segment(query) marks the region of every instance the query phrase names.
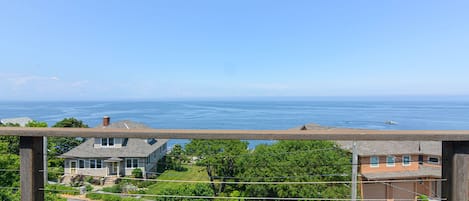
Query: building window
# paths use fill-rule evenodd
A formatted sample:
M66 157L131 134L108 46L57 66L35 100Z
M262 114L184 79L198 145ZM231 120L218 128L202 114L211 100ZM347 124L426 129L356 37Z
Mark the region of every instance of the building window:
M85 161L83 160L79 160L79 168L85 168Z
M422 165L423 163L423 155L419 155L418 157L419 165Z
M92 159L90 161L90 168L96 168L96 160Z
M386 166L389 167L394 167L395 165L395 157L393 156L387 156L386 159Z
M129 168L138 168L138 159L132 158L128 158L130 159L126 159L126 167Z
M102 160L94 159L90 159L89 162L89 168L102 168Z
M101 138L101 146L104 147L113 147L114 145L114 138Z
M439 164L439 158L435 156L429 156L428 159L428 163L433 164Z
M411 162L411 158L410 155L404 155L402 158L402 165L405 166L409 166Z
M379 157L377 156L371 156L370 161L370 167L379 167Z

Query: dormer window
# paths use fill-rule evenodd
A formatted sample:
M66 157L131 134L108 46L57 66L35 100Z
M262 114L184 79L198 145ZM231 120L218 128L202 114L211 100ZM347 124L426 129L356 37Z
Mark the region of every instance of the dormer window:
M114 145L114 138L101 138L101 146L104 147L113 147Z

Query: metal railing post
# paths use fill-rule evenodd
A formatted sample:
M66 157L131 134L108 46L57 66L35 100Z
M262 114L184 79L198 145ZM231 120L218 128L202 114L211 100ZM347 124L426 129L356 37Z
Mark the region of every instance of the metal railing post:
M28 137L20 136L20 177L21 201L44 201L44 182L43 159L43 136L35 137Z

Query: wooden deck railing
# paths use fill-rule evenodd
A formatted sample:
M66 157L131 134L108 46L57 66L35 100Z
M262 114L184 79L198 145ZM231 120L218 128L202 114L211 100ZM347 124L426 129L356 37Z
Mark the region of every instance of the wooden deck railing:
M21 180L21 197L22 201L44 201L44 192L41 190L44 186L43 178L44 174L43 167L43 136L52 137L66 136L71 137L115 137L177 139L241 139L264 140L366 140L423 141L442 141L442 178L447 180L443 182L442 191L442 196L448 200L453 201L469 200L469 130L371 130L349 129L299 130L195 130L161 129L111 129L89 128L33 128L5 127L0 129L0 135L9 136L20 136L20 150L21 164L20 168Z

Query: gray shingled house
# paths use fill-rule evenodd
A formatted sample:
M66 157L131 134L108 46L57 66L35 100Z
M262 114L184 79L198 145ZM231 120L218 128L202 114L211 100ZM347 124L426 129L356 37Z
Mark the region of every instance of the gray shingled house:
M85 175L105 177L117 177L130 175L134 169L139 168L142 170L144 177L149 172L156 170L158 160L162 158L167 153L167 139L156 139L152 138L148 139L132 138L89 138L83 143L60 156L64 159L64 176ZM97 127L100 128L140 129L149 128L143 124L130 121L121 121L110 124L109 117L104 117L103 124Z

